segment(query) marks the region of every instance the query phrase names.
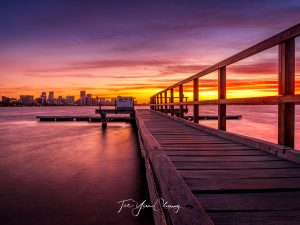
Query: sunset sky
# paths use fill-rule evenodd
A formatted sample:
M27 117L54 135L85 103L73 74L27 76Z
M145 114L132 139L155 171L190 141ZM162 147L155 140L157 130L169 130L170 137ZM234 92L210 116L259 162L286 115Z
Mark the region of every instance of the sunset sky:
M38 97L42 91L55 91L55 96L78 95L80 90L85 90L95 96L104 97L113 97L117 95L134 95L139 102L146 102L151 95L176 82L208 67L248 47L300 22L300 1L267 0L235 1L225 0L196 1L188 0L152 1L110 0L104 1L98 0L42 0L38 1L28 0L0 0L0 96L19 97L20 94L31 94ZM228 67L228 97L272 95L277 94L277 47ZM200 79L200 99L212 99L216 97L216 72L206 77ZM297 70L296 74L300 74L300 41L297 37L296 42L297 60L296 64Z

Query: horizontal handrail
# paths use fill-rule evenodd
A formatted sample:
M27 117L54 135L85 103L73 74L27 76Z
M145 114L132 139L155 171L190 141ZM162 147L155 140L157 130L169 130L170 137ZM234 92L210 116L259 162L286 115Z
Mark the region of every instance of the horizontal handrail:
M225 66L227 66L259 53L275 46L289 39L294 38L300 36L300 23L292 27L261 42L238 53L216 64L193 75L159 92L152 96L153 97L158 94L163 93L179 86L180 85L187 83L195 79L209 74Z
M226 105L258 105L262 104L269 105L278 105L278 143L290 147L294 147L295 106L300 103L300 95L295 95L295 38L300 36L300 23L236 54L220 62L168 87L161 91L150 97L150 103L151 109L169 113L174 117L174 106L179 106L179 117L184 117L183 106L193 105L194 122L198 124L199 105L218 105L218 130L226 130ZM271 48L278 45L278 49L278 96L268 96L245 98L240 98L226 99L226 67L232 64ZM218 70L218 99L212 100L203 100L199 101L199 78L214 72ZM183 85L193 80L193 101L188 101L184 96ZM179 96L174 97L174 88L179 87ZM179 102L174 102L174 98L179 98ZM170 97L168 97L168 90L170 93Z
M164 103L150 104L150 106L161 105L165 106L166 105L168 106L175 105L215 105L219 104L234 105L276 105L280 103L296 103L300 104L300 95L288 95L284 96L276 96L256 97L243 98L225 99L216 99L210 100L192 101L182 102L168 103Z

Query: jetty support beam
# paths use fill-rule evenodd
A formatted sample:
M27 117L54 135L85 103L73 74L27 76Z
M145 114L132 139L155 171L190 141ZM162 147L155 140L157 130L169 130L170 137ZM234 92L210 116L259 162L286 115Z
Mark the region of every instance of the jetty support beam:
M285 41L279 45L279 87L278 94L283 96L288 95L295 95L295 40L296 39L292 38ZM295 116L295 103L294 102L290 103L278 103L278 144L294 148L294 138Z

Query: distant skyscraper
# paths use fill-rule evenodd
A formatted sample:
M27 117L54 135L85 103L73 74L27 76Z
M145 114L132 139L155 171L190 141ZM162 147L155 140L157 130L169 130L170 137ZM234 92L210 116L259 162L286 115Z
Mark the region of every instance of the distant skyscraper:
M86 106L86 91L80 91L80 105L84 106L85 104Z
M70 105L73 105L75 103L75 99L74 96L66 96L66 103Z
M104 105L106 101L105 98L100 98L100 103Z
M40 99L41 97L41 103L44 104L47 102L47 96L46 92L42 92Z
M2 96L2 103L6 105L9 104L10 98L5 96Z
M34 102L34 97L30 95L20 95L20 100L22 104L28 105L32 105Z
M59 96L57 100L57 104L61 105L65 104L65 102L62 96Z
M92 105L92 95L91 94L87 94L86 101L87 106L88 105Z
M49 93L48 99L49 103L53 104L54 102L54 93L55 92L51 91Z
M92 98L92 105L99 105L99 97L95 97L97 98Z

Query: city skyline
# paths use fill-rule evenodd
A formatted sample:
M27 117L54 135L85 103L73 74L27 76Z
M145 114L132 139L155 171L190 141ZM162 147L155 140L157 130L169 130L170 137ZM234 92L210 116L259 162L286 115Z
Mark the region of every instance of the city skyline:
M32 106L36 105L43 106L62 105L79 106L98 106L100 103L104 105L115 105L115 98L110 98L108 99L104 97L98 96L93 96L92 94L88 93L83 89L80 93L80 97L76 98L75 96L71 95L62 96L60 95L56 97L54 91L49 91L47 96L47 92L42 91L39 97L32 95L27 94L21 95L17 98L13 98L9 96L1 96L0 106L14 106L23 105Z
M0 27L2 31L0 37L0 95L16 97L26 93L37 95L41 90L52 91L62 96L71 95L78 96L79 90L85 90L94 95L101 95L109 98L119 95L133 95L141 102L148 102L151 95L238 52L299 22L300 1L246 1L240 2L215 0L207 2L187 0L183 2L179 1L150 2L146 1L91 1L87 2L79 0L58 2L46 0L41 2L27 1L25 4L19 1L0 2L1 21ZM276 95L278 83L277 79L278 69L277 59L278 49L274 48L228 67L227 98L251 96ZM217 75L214 73L200 80L200 99L212 99L217 97L216 85ZM297 53L296 68L296 93L299 93L300 61ZM300 50L299 38L296 38L296 52ZM187 95L192 95L187 86Z

